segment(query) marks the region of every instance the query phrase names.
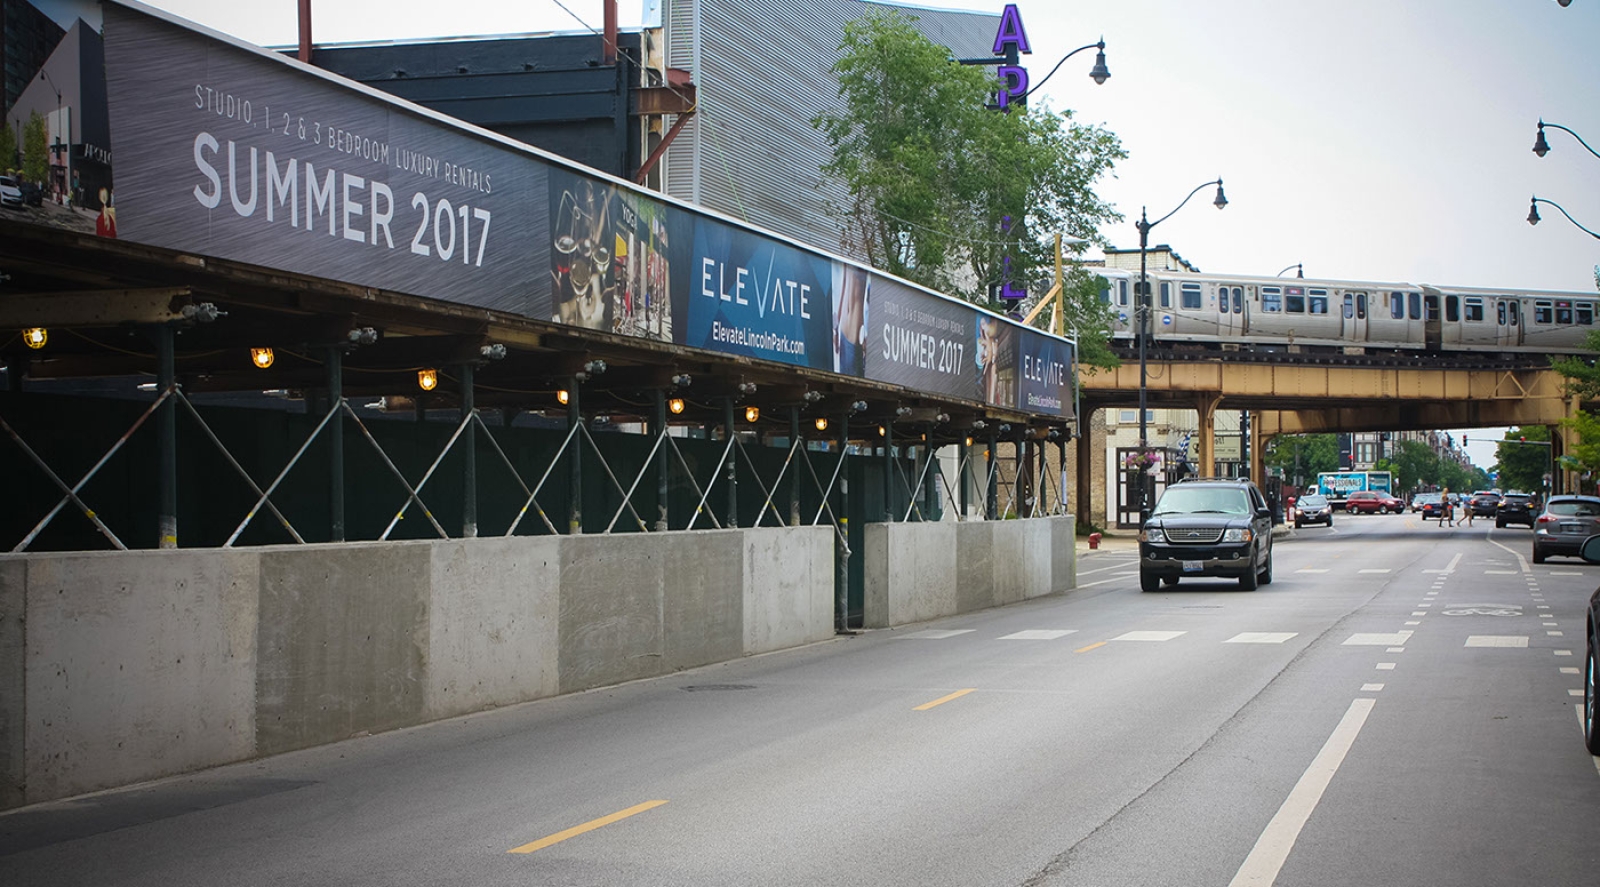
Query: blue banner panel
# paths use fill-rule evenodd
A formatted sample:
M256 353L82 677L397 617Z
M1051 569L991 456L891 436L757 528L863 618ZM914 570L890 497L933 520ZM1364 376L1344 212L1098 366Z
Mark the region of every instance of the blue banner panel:
M833 367L831 343L833 265L832 260L711 219L696 219L688 292L688 320L683 345L830 371Z
M1028 411L1070 418L1074 413L1072 374L1075 358L1073 343L1040 334L1031 330L1019 330L1019 346L1020 362L1018 374L1020 389L1019 406Z

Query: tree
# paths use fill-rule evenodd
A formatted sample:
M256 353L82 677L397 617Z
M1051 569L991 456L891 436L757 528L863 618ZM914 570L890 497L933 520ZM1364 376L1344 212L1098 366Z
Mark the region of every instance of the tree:
M1317 473L1337 471L1339 464L1337 434L1310 434L1306 435L1281 435L1274 438L1263 460L1268 467L1275 468L1290 483L1299 486L1309 486L1315 483Z
M1053 266L1054 234L1101 244L1100 225L1122 218L1090 186L1126 156L1116 136L1104 129L1072 123L1070 112L1057 114L1035 97L1028 108L1001 114L986 107L995 84L992 70L955 63L947 49L928 40L900 12L873 13L847 23L836 66L842 107L814 118L833 150L822 172L844 185L849 204L835 207L847 248L859 253L874 267L969 301L990 303L990 288L1008 278L1015 283L1031 281ZM1093 276L1075 267L1064 327L1078 330L1082 342L1111 328L1109 306L1100 304Z
M28 181L42 185L46 180L49 172L48 137L45 118L35 110L30 115L23 129L22 138L22 172Z
M1546 426L1535 425L1509 430L1505 436L1505 441L1497 445L1497 458L1500 488L1508 490L1545 491L1544 476L1552 470L1551 462L1550 433Z

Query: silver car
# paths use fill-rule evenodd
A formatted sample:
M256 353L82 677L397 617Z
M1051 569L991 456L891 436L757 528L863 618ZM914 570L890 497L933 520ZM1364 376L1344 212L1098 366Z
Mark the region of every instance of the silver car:
M0 205L8 207L22 207L24 203L22 192L18 182L10 176L0 176Z

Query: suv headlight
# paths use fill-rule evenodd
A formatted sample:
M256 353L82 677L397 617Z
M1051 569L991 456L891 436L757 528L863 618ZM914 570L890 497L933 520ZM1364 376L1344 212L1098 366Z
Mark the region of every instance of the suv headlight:
M1160 544L1165 542L1164 531L1160 528L1146 528L1140 532L1139 541Z
M1230 543L1243 543L1250 542L1253 538L1253 532L1248 528L1234 528L1225 530L1222 541Z

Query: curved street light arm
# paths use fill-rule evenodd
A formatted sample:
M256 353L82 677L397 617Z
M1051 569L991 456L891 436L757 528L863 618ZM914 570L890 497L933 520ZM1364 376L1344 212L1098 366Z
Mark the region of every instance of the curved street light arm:
M1219 189L1215 203L1219 209L1223 208L1227 202L1222 192L1223 181L1219 178L1202 184L1196 187L1175 209L1153 222L1146 222L1142 219L1138 224L1145 232L1169 218L1184 207L1191 198L1205 188L1214 185Z
M1046 76L1033 86L1024 94L1023 98L1030 96L1044 85L1060 68L1068 59L1079 53L1092 48L1100 50L1101 55L1095 67L1102 73L1098 76L1092 72L1091 76L1101 83L1109 76L1109 72L1104 70L1104 51L1105 43L1103 38L1096 43L1083 46L1070 52L1061 58Z
M1573 130L1560 124L1546 122L1541 119L1538 124L1538 132L1535 145L1533 149L1535 153L1542 157L1550 150L1543 133L1545 126L1556 128L1569 133L1587 150L1593 155L1600 159L1600 153L1592 147L1577 133Z
M1303 277L1303 266L1300 262L1286 267L1279 272L1275 276L1281 277L1286 272L1293 269L1297 271L1297 277Z
M1596 239L1600 239L1600 233L1591 230L1575 220L1563 207L1552 201L1533 196L1528 219L1530 224L1537 224L1539 220L1537 212L1537 204L1544 203L1554 207L1560 212L1575 226Z

